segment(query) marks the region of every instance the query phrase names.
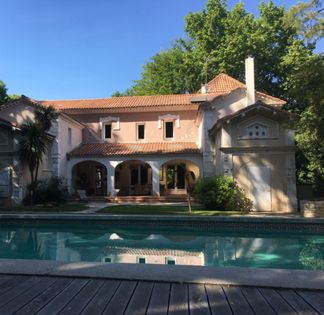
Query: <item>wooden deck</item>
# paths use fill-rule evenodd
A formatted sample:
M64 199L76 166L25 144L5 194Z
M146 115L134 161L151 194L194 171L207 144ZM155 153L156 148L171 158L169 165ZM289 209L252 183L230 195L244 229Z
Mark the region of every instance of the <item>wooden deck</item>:
M268 288L212 285L168 283L156 282L94 279L34 276L0 275L0 314L42 314L46 315L53 314L109 314L113 315L124 314L147 314L151 315L166 314L175 314L179 315L186 314L194 315L199 314L242 314L246 315L253 314L324 314L324 291L300 290Z

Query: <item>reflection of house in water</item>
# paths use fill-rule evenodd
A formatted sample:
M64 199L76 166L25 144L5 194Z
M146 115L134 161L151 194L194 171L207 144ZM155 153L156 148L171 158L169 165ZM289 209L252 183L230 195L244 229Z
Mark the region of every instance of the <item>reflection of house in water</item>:
M58 232L30 229L3 230L0 234L0 258L15 258L42 259L64 261L93 261L111 263L135 263L220 266L247 266L281 268L293 268L302 267L299 261L299 253L307 243L307 239L288 237L284 238L241 236L201 236L193 234L185 234L170 232L160 232L161 234L142 232L116 228L112 231L91 231L85 232L78 230L73 232L57 231Z
M66 249L71 250L75 252L79 252L82 260L91 260L115 263L135 263L158 264L203 265L205 265L205 256L202 250L203 248L202 239L193 237L189 241L186 236L182 238L177 236L178 241L171 240L161 235L154 234L141 236L145 238L141 238L138 234L136 239L132 234L127 239L127 234L123 235L113 233L111 234L106 234L98 239L93 240L69 239L66 243Z

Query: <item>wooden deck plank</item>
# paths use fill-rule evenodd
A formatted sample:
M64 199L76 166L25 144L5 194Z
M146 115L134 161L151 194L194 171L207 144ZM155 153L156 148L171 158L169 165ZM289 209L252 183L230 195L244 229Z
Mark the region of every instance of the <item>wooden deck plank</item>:
M208 301L206 293L205 286L202 284L189 284L188 291L189 289L189 303L190 315L194 315L199 314L204 315L208 315L212 314L210 313Z
M301 296L301 297L315 308L320 314L324 314L324 292L322 291L316 291L300 290L296 290L297 294Z
M60 312L61 315L79 314L86 306L104 283L104 280L100 280L94 279L95 280L90 280L79 292Z
M318 314L309 304L305 302L303 298L298 295L292 290L280 289L281 290L276 290L290 306L292 306L298 314L309 315L318 315Z
M215 315L221 314L224 315L232 315L232 312L227 300L227 299L221 286L217 285L205 285L208 298L209 302L209 306L212 314Z
M188 292L188 286L185 284L179 284L175 283L171 285L170 298L169 306L169 310L168 314L171 315L185 315L189 314Z
M224 286L223 288L226 295L231 308L234 314L235 315L253 315L254 313L244 296L239 287L226 287Z
M283 289L234 286L228 286L193 284L163 283L151 281L127 281L123 280L67 278L39 276L0 276L0 314L11 314L15 312L16 315L43 314L79 314L88 315L105 313L117 315L122 314L172 315L219 314L225 315L256 314L266 315L283 314L287 315L298 314L308 315L319 314L324 314L324 291Z
M171 285L168 283L155 283L154 286L151 297L147 312L147 315L167 315L168 311L170 288Z
M81 313L82 315L86 315L101 314L113 296L121 282L120 281L110 280L105 280L105 284L101 287L97 293L89 303L83 310Z
M47 303L54 298L72 282L72 279L66 278L58 278L56 282L53 283L50 287L35 298L30 302L27 304L16 313L16 315L27 315L34 314L43 308Z
M268 302L278 315L279 314L291 315L296 314L296 313L292 307L273 289L267 288L258 288L259 291L262 295Z
M28 279L30 279L30 277L20 276L11 276L11 278L4 282L0 284L0 297L6 292L15 287L18 285L20 285ZM0 304L1 306L1 302Z
M153 287L153 282L139 282L126 310L125 315L141 315L145 314L148 307L148 305L151 295Z
M274 310L270 307L268 303L261 294L258 290L257 288L246 287L242 287L241 290L252 308L256 314L269 315L274 315L276 314Z
M47 304L39 311L38 315L43 315L58 314L65 306L65 305L69 303L74 296L80 292L83 287L87 284L89 280L83 279L74 279L70 285L68 286L59 294Z
M0 286L4 283L9 281L15 276L5 275L0 275Z
M28 303L32 300L38 295L45 290L57 280L54 278L46 277L42 277L37 283L37 284L30 287L16 298L12 300L1 308L1 313L4 314L11 314L17 311Z
M103 314L112 315L112 314L116 315L123 314L128 305L129 301L131 298L135 289L137 282L135 281L122 281L121 285L118 288L113 297L104 311Z
M25 279L20 283L15 282L16 279L13 280L15 284L14 286L13 286L3 294L0 297L0 310L1 310L3 306L11 301L24 292L30 288L31 288L40 281L40 277L29 277Z

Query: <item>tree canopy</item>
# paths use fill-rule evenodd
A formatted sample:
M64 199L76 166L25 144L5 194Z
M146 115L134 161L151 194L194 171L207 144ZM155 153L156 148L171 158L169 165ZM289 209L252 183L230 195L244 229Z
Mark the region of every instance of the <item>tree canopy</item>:
M153 56L149 62L144 65L141 77L131 88L127 90L127 95L144 95L181 93L197 91L206 80L208 81L220 73L224 72L244 82L244 61L247 55L255 56L256 74L256 88L275 96L289 98L285 84L294 69L296 62L300 62L313 55L316 41L320 37L319 25L321 25L320 18L314 13L318 8L318 1L310 0L306 7L299 4L287 10L282 6L276 6L271 0L267 2L263 1L259 4L259 16L255 16L246 11L242 2L238 3L230 11L225 0L209 0L202 11L194 13L189 13L185 19L185 31L188 37L177 39L168 50L162 51ZM314 36L306 35L301 26L309 16L316 17L317 23L314 27ZM125 95L119 92L118 96ZM292 17L295 22L291 23Z
M4 82L0 80L0 105L12 100L18 99L20 96L14 94L10 95L7 94L7 88Z

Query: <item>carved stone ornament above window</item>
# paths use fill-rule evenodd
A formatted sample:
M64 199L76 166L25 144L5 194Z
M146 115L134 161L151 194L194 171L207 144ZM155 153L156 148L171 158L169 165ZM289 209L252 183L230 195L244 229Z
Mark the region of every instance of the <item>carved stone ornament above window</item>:
M115 127L114 126L113 130L120 130L120 119L121 118L117 117L107 116L109 117L104 117L100 118L100 127L102 130L102 126L105 124L109 123L116 122Z
M158 128L161 129L163 124L162 125L162 121L175 121L175 124L177 128L180 128L180 116L178 115L167 114L158 117Z

